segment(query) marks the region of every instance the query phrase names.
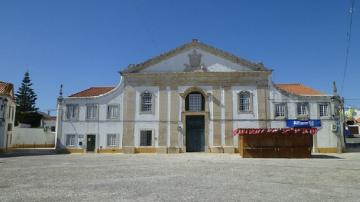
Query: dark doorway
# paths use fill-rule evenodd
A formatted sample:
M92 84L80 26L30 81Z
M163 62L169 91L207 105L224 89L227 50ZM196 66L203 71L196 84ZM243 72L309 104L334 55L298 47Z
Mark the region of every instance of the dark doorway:
M205 151L205 147L204 122L204 116L200 115L195 115L193 116L186 116L186 152L203 152Z
M95 150L96 139L96 135L87 135L87 143L86 147L87 145L86 150L88 152L94 152Z

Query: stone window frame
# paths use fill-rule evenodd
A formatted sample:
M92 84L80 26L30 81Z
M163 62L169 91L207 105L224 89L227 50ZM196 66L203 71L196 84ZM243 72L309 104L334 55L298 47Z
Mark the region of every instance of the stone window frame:
M139 147L154 147L155 145L155 130L153 129L147 128L143 128L139 130ZM141 133L146 131L150 131L151 133L151 145L141 145Z
M140 97L140 104L139 108L140 106L139 112L140 110L140 114L154 114L155 110L155 97L154 93L148 90L146 90L142 92L139 97ZM151 96L151 110L149 111L144 111L143 108L143 96L146 94L150 94Z
M189 93L185 96L185 111L188 112L204 112L206 109L206 99L202 92L196 91L194 91ZM190 96L193 95L200 95L200 110L190 110Z
M274 113L274 118L277 119L286 119L288 115L288 107L286 102L277 102L273 104L274 108L274 111L273 109ZM283 105L284 107L284 116L277 116L276 113L277 108L276 106L278 105Z
M66 134L65 139L66 137L65 142L65 146L68 147L76 147L77 145L77 135L75 134ZM74 144L73 145L69 145L68 142L69 136L74 136Z
M107 112L106 110L106 118L109 120L116 120L120 119L120 105L118 104L108 104L106 108ZM117 107L118 111L117 112L116 117L111 116L110 114L109 107Z
M119 143L119 139L117 134L115 133L109 133L107 134L106 135L106 147L111 148L118 147ZM115 136L115 144L109 144L109 136Z
M99 105L97 104L86 104L86 114L85 112L86 116L86 120L90 121L94 120L98 120L99 116ZM91 107L96 107L95 116L93 117L89 117L89 109L87 109Z
M79 108L80 108L79 104L66 104L65 118L66 120L75 121L79 120ZM76 114L71 117L69 117L69 109L71 105L73 108L72 112L76 112L74 113ZM74 107L76 107L76 110L74 110Z
M321 118L329 118L331 113L331 106L330 108L331 104L328 102L321 102L317 104L318 108L318 117ZM321 109L320 105L327 105L327 115L323 116L321 116Z
M237 93L237 108L238 114L252 114L253 112L253 93L252 93L249 91L241 91ZM249 97L249 110L247 111L240 110L240 96L244 94L247 94Z
M203 106L204 110L198 112L209 112L209 105L211 101L210 100L212 96L211 97L211 93L207 92L206 90L201 88L202 87L195 86L193 86L188 88L184 91L179 93L180 97L182 98L181 102L183 102L182 107L182 111L187 112L192 112L188 110L186 110L186 98L187 98L189 94L194 93L198 93L202 94L203 98L204 98L204 102L202 108Z
M296 105L296 114L297 118L303 119L306 118L306 119L310 118L310 106L308 102L297 102ZM306 113L304 114L299 114L299 107L300 105L304 105L306 106L305 111L306 109Z

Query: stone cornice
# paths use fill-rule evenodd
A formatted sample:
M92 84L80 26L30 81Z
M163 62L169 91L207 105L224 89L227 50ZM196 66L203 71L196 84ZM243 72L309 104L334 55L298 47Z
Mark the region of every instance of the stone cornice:
M186 76L191 77L191 76L198 77L217 77L221 76L232 77L260 76L267 76L271 74L273 72L269 71L239 71L237 72L159 72L161 73L157 72L151 73L153 72L139 73L124 73L121 75L125 77L124 78L139 78L160 77L165 77L163 76L170 77Z
M175 84L177 86L181 85L188 86L212 85L221 86L244 85L260 85L264 82L267 82L269 74L272 72L258 71L251 71L249 72L190 72L168 73L133 73L123 74L124 82L125 80L126 85L142 86L151 85L161 86L166 85L171 85Z

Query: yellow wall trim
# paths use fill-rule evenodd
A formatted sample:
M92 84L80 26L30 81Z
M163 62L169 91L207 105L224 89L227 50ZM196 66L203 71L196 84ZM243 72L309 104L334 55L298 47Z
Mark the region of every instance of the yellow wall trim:
M118 148L107 148L105 149L97 149L97 153L122 153L123 152L122 149Z
M157 148L153 147L138 147L140 148L135 148L135 153L157 153Z
M213 147L209 147L209 148L208 152L213 153L224 153L224 151L223 147L217 146Z
M53 148L56 146L53 144L14 144L13 143L12 148Z
M327 148L317 148L318 152L321 153L337 153L337 148L335 147L329 147Z
M4 148L0 148L0 153L5 153L6 151L6 149Z
M70 153L84 153L84 149L69 148L67 148L66 147L65 152Z

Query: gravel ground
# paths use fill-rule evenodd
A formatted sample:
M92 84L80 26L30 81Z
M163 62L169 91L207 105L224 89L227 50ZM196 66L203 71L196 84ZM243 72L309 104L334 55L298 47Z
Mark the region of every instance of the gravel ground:
M171 155L155 154L87 154L51 155L12 157L0 157L0 201L360 201L360 153L352 153L315 156L311 159L244 159L234 154L221 154L188 153Z

